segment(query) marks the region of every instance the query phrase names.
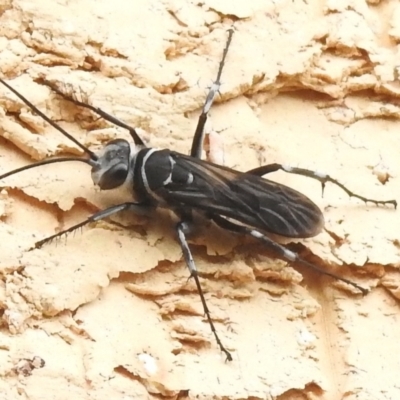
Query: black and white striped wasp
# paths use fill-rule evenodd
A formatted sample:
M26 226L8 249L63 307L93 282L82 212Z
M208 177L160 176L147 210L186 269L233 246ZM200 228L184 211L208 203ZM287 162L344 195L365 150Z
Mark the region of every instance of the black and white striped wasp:
M289 187L263 178L266 174L280 170L290 173L306 176L320 181L323 187L328 182L337 185L349 195L368 203L397 205L396 200L382 201L369 199L352 192L336 180L327 175L300 168L294 168L279 164L265 165L243 173L201 159L205 127L209 111L221 85L221 76L234 30L230 28L216 78L209 90L194 135L190 156L170 150L147 147L134 129L113 116L91 105L70 97L53 87L58 94L77 105L88 109L112 123L128 130L133 140L132 144L123 139L112 140L97 154L84 146L39 110L1 78L0 82L4 85L35 112L83 150L87 157L64 157L52 158L22 167L2 175L0 179L42 165L60 162L79 161L90 165L92 180L102 190L116 189L124 185L129 187L137 200L116 205L97 212L81 223L37 242L36 249L45 243L77 229L91 222L101 220L124 210L143 211L161 207L171 209L180 220L176 227L177 234L190 275L195 281L206 317L216 341L228 360L232 360L231 354L223 345L216 330L201 287L196 267L186 237L193 228L193 211L211 220L221 228L241 234L247 234L261 241L270 249L286 260L303 265L351 285L365 294L367 290L352 281L323 270L266 236L263 232L275 234L291 238L306 238L316 236L324 228L324 218L320 209L304 195Z

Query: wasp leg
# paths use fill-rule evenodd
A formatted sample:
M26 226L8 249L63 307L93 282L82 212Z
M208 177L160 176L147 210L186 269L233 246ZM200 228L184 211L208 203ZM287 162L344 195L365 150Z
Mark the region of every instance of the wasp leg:
M125 123L119 119L97 107L79 100L75 98L71 95L64 93L59 89L51 82L44 79L41 81L64 99L76 105L90 110L101 117L115 125L123 128L128 130L135 144L145 146L144 142L142 140L139 135L134 128Z
M186 234L190 231L190 227L188 222L181 221L183 222L178 223L176 229L177 229L178 237L183 253L185 261L190 272L190 277L194 279L198 292L200 296L203 307L204 312L206 316L212 332L220 349L225 353L227 361L232 361L232 357L230 353L223 345L218 335L210 314L198 276L198 272L196 267L188 244L186 238Z
M210 217L217 225L224 229L239 233L247 234L263 242L268 247L285 259L291 262L300 264L312 269L322 274L326 275L350 285L361 291L363 295L367 295L368 290L349 280L340 276L322 269L319 267L305 260L295 253L274 241L258 231L245 226L234 223L218 215L213 214Z
M85 220L69 228L55 234L51 236L45 238L35 243L35 248L41 248L44 244L62 236L72 232L92 222L98 221L106 218L116 213L126 210L130 209L140 214L149 209L147 205L141 203L128 202L109 207L94 214Z
M353 192L348 189L341 183L337 180L326 174L321 173L306 169L288 166L280 164L275 163L256 168L245 172L253 175L262 176L275 171L281 170L287 173L295 174L305 176L317 180L321 183L322 187L322 195L323 195L326 183L329 182L339 187L344 191L351 197L358 198L366 203L368 202L373 203L376 205L392 204L397 209L397 200L386 200L388 201L370 199L359 195Z
M228 30L228 38L223 53L222 58L219 64L219 67L216 79L212 84L210 88L207 96L200 116L198 122L194 136L191 149L190 156L197 158L201 158L202 150L203 149L204 131L205 125L208 117L208 113L212 105L221 85L221 77L223 68L225 64L225 61L232 38L234 32L233 28Z

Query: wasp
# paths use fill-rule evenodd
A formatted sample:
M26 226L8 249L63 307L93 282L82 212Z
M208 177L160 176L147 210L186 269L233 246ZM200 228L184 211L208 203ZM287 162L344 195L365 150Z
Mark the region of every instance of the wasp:
M207 118L210 109L220 89L222 73L234 31L230 28L215 81L211 85L198 121L189 155L170 150L147 147L134 128L102 110L68 95L53 87L59 95L78 106L88 109L112 123L128 130L134 143L121 139L110 140L98 154L87 148L43 113L28 100L1 78L0 82L42 118L73 142L85 153L84 157L56 157L31 164L1 175L0 179L43 165L62 162L84 162L90 166L93 183L103 190L111 190L126 186L130 188L134 201L117 204L97 212L82 222L37 242L34 247L38 248L46 243L92 222L98 221L125 210L131 210L142 213L165 207L175 213L179 220L176 226L177 237L192 279L194 279L208 323L219 347L229 361L233 358L219 338L202 290L197 269L186 236L195 229L194 213L212 221L221 228L239 234L249 235L260 241L278 256L290 262L308 267L353 286L364 294L368 291L354 282L318 267L269 237L268 233L291 238L310 238L320 233L324 226L324 217L318 206L303 194L287 186L265 179L264 175L280 170L288 173L302 175L318 180L324 186L329 182L338 186L350 196L379 205L391 204L396 208L398 203L394 200L383 201L370 199L354 193L331 176L304 169L275 163L266 165L244 172L239 171L201 159Z

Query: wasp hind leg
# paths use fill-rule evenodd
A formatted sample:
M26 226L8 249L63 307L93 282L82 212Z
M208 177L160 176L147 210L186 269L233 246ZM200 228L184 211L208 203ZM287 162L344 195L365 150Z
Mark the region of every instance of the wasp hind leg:
M321 173L314 171L302 168L292 167L280 164L274 163L275 164L270 164L253 169L246 172L247 173L259 176L262 176L274 172L281 170L287 173L300 175L308 177L317 180L321 183L322 187L322 194L324 193L325 185L329 182L339 187L351 197L354 197L359 199L366 203L369 202L378 205L392 204L397 209L397 200L385 200L387 201L370 199L359 195L351 191L341 183L337 180L326 174Z
M295 253L289 250L282 245L279 244L258 231L242 225L237 224L228 220L223 217L214 214L209 217L219 226L224 229L238 233L247 234L263 242L267 248L271 249L282 257L290 262L300 264L316 271L324 275L326 275L350 285L357 289L364 295L368 294L368 290L349 280L340 276L325 270L305 260Z

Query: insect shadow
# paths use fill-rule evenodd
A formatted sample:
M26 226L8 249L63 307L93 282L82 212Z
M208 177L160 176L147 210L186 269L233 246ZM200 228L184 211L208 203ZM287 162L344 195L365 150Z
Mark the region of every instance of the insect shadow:
M170 209L180 218L176 226L177 237L190 273L190 277L194 279L206 317L216 341L227 360L232 361L231 354L219 338L202 290L197 270L186 237L194 228L193 212L199 213L222 228L236 233L249 235L259 240L269 249L290 262L302 265L350 285L365 294L369 291L352 281L320 268L267 236L263 232L291 238L308 238L319 234L324 226L324 217L317 205L304 195L290 187L262 178L267 174L280 170L318 180L324 187L327 182L337 185L350 196L379 205L391 204L396 208L398 203L394 200L383 201L370 199L356 194L328 175L301 168L292 167L275 163L262 166L243 173L201 159L205 127L209 111L220 88L222 73L234 31L230 28L216 78L210 88L198 120L189 156L170 150L147 147L134 128L100 109L80 101L50 85L56 93L78 106L88 109L112 123L129 131L133 144L123 139L116 139L109 142L97 154L91 151L43 113L28 100L2 79L2 83L37 114L82 149L87 157L56 157L22 167L1 175L0 179L43 165L61 162L79 161L90 165L93 183L103 190L110 190L125 186L129 187L137 200L112 206L97 212L82 222L37 242L34 247L39 248L48 242L92 222L101 220L124 210L131 210L141 213L154 210L159 207Z

